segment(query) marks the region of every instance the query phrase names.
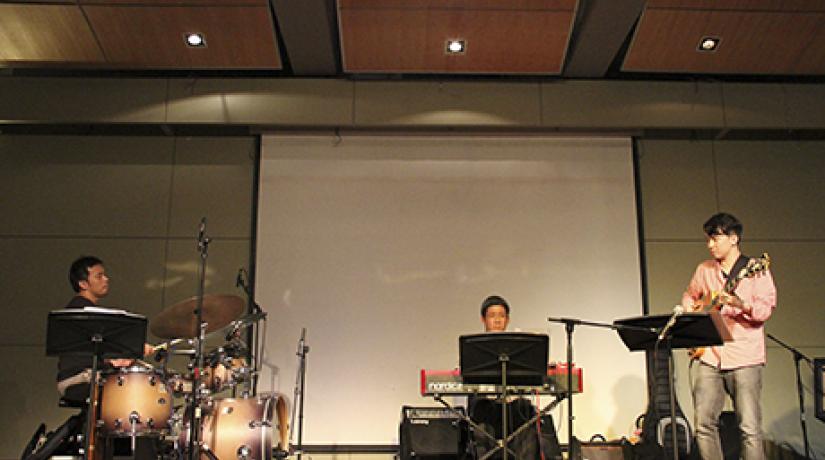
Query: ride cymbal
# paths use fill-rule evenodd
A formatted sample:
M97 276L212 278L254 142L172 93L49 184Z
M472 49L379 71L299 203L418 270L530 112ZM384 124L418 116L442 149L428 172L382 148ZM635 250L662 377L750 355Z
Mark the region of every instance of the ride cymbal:
M177 338L193 338L198 336L197 316L195 310L198 303L198 297L193 297L167 307L151 321L150 331L157 337L166 339ZM202 319L207 325L205 331L207 333L223 328L239 317L245 309L245 303L242 298L234 295L220 294L210 294L203 297L203 306Z

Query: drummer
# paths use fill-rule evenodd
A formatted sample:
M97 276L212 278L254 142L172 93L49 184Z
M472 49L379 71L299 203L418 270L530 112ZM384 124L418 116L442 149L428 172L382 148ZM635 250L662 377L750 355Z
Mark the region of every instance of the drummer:
M69 270L69 281L76 295L67 303L66 308L83 308L89 306L96 306L109 293L109 278L106 274L104 264L99 258L92 256L83 256L73 262ZM60 356L58 362L57 389L63 399L72 403L85 403L89 395L89 386L92 363L92 357ZM115 367L125 367L134 364L132 359L111 359L104 362L104 369ZM144 344L144 355L151 355L155 349L149 344Z

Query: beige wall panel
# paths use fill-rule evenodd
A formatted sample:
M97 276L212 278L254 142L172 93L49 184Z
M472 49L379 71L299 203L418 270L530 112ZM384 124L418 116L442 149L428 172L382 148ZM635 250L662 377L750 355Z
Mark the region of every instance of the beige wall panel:
M722 86L724 105L725 127L730 128L783 128L788 126L788 114L787 100L783 85L775 84L740 84L730 83Z
M352 121L352 111L353 84L343 80L315 79L304 80L276 79L170 79L169 84L169 109L167 121L171 123L205 123L293 125L350 125Z
M366 126L396 125L445 126L538 126L540 121L539 88L537 84L531 83L424 82L355 82L354 124Z
M245 297L241 289L234 286L239 268L249 269L250 239L226 239L216 238L208 245L208 254L205 294L230 294ZM196 295L198 286L199 255L195 233L190 240L169 240L166 280L164 299L164 305L168 306L190 298Z
M767 331L794 347L825 346L825 336L821 333L825 322L825 286L822 275L825 271L825 241L811 242L764 242L760 241L748 242L746 235L744 250L746 254L755 256L768 251L772 261L771 269L778 290L778 302L776 310L766 327Z
M45 344L47 317L49 311L62 308L74 294L68 282L68 269L72 261L82 255L95 255L104 260L110 277L110 293L103 304L128 309L148 316L159 309L161 301L164 249L164 240L127 238L121 239L54 239L0 238L0 253L4 254L1 276L6 287L0 295L0 305L6 305L0 311L0 345L16 345L41 346Z
M71 415L77 412L77 409L66 409L58 407L59 396L56 389L55 382L57 359L45 357L45 346L0 346L3 371L0 375L0 386L3 390L0 394L0 405L3 409L5 416L0 418L0 459L19 459L23 449L40 423L45 423L48 430L54 430Z
M825 228L822 217L825 213L825 190L822 186L825 176L825 142L731 142L715 142L716 160L721 185L720 192L720 208L735 213L745 223L745 238L758 239L770 238L793 239L825 238Z
M251 233L251 218L254 188L253 177L256 160L256 143L254 138L181 138L176 138L175 163L172 192L170 237L192 237L196 235L201 218L206 216L208 233L213 237L233 237L248 238Z
M787 103L787 122L789 128L821 128L825 127L825 104L821 101L825 101L825 85L819 84L796 85L786 84L783 87Z
M0 143L0 189L4 198L0 203L0 213L7 217L0 222L0 234L103 236L165 236L170 184L173 140L169 138L82 137L78 136L1 136Z
M638 142L640 187L642 192L642 205L644 221L644 236L646 240L702 238L701 225L717 209L714 176L713 147L711 142L679 140L669 141L643 140Z
M162 79L86 78L50 78L22 77L22 78L0 78L0 120L20 122L65 122L69 123L108 122L161 123L165 121L166 105L167 81Z
M703 240L698 239L694 241L676 242L646 242L645 246L646 258L646 268L650 314L661 314L670 313L675 306L681 302L681 297L698 263L708 258L708 254ZM703 221L696 225L701 226Z
M645 82L567 81L541 83L542 126L580 128L621 127L634 128L702 128L723 126L721 85L713 83Z

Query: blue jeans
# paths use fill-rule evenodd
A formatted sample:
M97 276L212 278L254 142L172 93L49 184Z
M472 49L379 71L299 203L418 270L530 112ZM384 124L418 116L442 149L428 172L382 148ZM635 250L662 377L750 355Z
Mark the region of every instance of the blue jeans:
M741 433L742 449L742 458L746 460L764 460L765 456L762 438L761 423L761 405L760 400L763 364L730 370L720 370L700 362L693 388L695 412L695 435L702 460L722 460L723 456L719 433L719 418L723 408L726 394L731 397Z

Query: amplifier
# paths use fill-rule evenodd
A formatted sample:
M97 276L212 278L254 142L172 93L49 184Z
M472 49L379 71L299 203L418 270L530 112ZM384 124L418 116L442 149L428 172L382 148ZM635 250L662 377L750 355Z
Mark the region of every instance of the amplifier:
M399 429L400 455L402 460L427 459L437 459L441 460L458 459L463 456L466 449L467 433L464 424L456 414L443 407L418 407L404 406L401 413L402 417ZM457 410L464 414L463 408L457 408Z

